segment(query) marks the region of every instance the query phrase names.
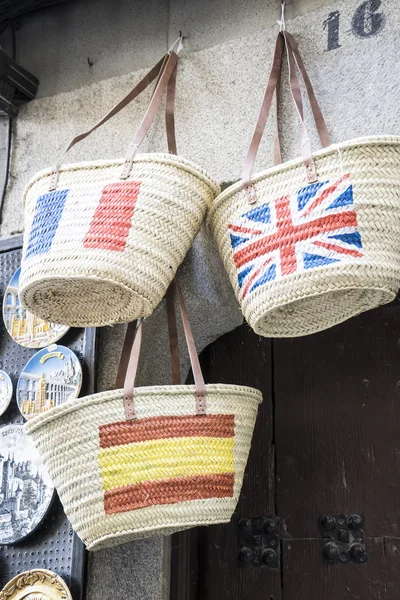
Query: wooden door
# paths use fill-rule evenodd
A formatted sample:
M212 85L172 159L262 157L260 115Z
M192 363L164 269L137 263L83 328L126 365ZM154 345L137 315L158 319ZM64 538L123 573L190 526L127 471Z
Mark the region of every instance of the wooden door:
M171 600L398 600L400 596L400 306L398 302L370 312L319 334L296 339L272 340L256 337L246 325L220 338L202 354L202 363L208 381L251 385L262 390L264 398L259 414L241 496L236 512L230 524L192 530L173 537ZM265 565L240 567L240 520L271 516L279 519L278 564L271 568ZM359 515L361 531L355 531L351 515ZM321 526L321 519L336 526L333 531Z

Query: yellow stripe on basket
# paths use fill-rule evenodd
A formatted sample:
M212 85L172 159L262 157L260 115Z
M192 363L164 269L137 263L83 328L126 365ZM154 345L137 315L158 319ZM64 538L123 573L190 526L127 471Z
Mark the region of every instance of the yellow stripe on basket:
M166 479L199 475L216 474L234 472L234 438L194 437L189 438L161 439L102 449L99 453L99 463L104 490L109 490L116 487L160 479Z

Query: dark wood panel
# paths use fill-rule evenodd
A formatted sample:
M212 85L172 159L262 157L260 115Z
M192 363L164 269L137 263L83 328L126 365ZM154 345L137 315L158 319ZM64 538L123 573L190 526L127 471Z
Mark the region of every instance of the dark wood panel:
M207 383L233 383L247 385L261 389L264 399L260 408L240 500L235 514L230 524L197 529L197 534L181 533L173 536L173 546L171 578L171 599L176 600L259 600L280 600L280 572L261 567L239 568L237 561L237 520L241 518L275 514L273 417L271 351L271 341L257 337L246 324L219 339L202 353L201 362Z
M398 600L400 597L400 538L384 539L384 546L387 575L387 600Z
M360 512L365 514L367 537L398 536L400 528L400 310L398 303L370 312L319 334L296 339L274 341L274 367L276 411L277 481L277 505L280 517L285 520L284 536L296 538L310 538L318 536L317 520L320 515Z
M170 591L169 598L172 600L199 600L199 528L193 528L173 535L171 541L171 564Z
M273 413L272 394L271 341L255 336L247 324L219 339L203 353L202 359L206 380L210 383L234 383L252 386L262 391L263 398L258 417L240 499L236 512L230 524L200 529L200 576L199 599L204 600L263 600L280 600L280 573L263 567L238 568L237 559L237 521L242 517L250 517L275 514L274 479Z
M369 559L367 563L359 565L353 563L328 565L323 562L321 555L321 541L317 539L295 540L283 542L283 600L398 600L399 596L388 595L386 579L386 561L384 543L382 539L371 539L367 541Z

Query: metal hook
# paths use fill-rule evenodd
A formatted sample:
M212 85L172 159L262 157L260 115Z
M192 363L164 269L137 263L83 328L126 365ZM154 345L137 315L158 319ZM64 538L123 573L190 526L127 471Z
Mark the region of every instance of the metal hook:
M169 52L174 51L178 54L180 53L183 47L183 40L185 39L183 35L181 29L179 32L179 36L172 45L169 50Z
M281 32L286 30L285 19L285 8L286 4L285 0L281 0L281 18L278 22L280 29Z

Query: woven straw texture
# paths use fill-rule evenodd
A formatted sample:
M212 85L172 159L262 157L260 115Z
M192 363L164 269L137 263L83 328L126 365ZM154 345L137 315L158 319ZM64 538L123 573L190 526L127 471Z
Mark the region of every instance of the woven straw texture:
M255 185L257 203L250 206L240 183L230 186L216 198L208 216L208 221L245 318L257 334L269 337L290 337L306 335L331 327L353 316L394 300L400 285L400 136L376 136L348 141L317 152L314 156L319 184L307 184L304 165L299 158L251 177Z
M74 164L61 169L57 192L49 192L50 170L40 172L28 185L25 194L25 230L20 289L21 303L36 315L48 321L74 326L98 326L130 321L150 315L161 300L193 241L203 220L207 207L220 190L216 182L204 171L185 159L169 154L142 154L135 158L131 174L127 180L120 180L122 161L116 161Z
M110 391L74 400L40 415L25 424L26 431L39 451L56 487L68 518L88 549L95 550L154 535L164 534L199 525L209 525L229 521L238 501L251 443L258 407L263 397L259 391L247 387L217 384L206 386L207 415L195 415L195 387L182 385L139 388L135 389L135 404L138 420L125 421L122 390Z

